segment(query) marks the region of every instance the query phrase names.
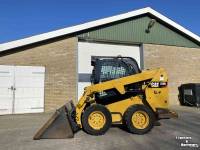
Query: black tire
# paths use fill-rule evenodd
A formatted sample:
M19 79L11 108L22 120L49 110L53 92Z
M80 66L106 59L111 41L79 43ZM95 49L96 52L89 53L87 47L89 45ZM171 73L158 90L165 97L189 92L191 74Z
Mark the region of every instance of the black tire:
M92 135L100 135L104 134L108 131L111 126L112 122L112 118L110 112L105 106L99 104L96 104L92 105L87 108L86 109L84 113L83 114L82 119L82 123L84 130L88 133ZM98 130L96 129L95 129L89 125L88 119L89 115L95 111L99 111L104 114L106 120L105 123L102 128Z
M154 114L150 108L146 106L142 105L134 105L130 107L126 110L125 117L125 123L130 132L132 133L142 135L140 134L145 134L151 131L152 127L153 129L155 119ZM146 113L149 117L149 123L147 127L143 129L139 129L134 126L132 121L132 117L135 112L138 112L136 111L141 111L146 112Z

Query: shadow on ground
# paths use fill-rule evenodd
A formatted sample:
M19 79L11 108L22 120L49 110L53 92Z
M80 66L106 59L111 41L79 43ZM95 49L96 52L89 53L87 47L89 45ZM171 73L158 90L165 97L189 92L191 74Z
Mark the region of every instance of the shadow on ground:
M110 127L113 128L118 128L123 131L130 133L130 132L127 127L123 124L114 124ZM161 126L161 123L157 121L154 123L154 126Z

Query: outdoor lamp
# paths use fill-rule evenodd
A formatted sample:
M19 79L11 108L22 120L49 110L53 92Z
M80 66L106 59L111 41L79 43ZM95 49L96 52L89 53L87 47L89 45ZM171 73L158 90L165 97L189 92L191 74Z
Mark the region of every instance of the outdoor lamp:
M148 26L148 29L152 28L156 22L156 20L155 19L151 19L151 20Z

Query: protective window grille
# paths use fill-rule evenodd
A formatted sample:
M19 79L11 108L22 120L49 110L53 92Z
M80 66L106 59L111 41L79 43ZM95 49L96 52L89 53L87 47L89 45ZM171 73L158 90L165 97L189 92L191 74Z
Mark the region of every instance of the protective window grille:
M130 68L131 66L126 64L120 60L116 61L118 62L114 61L108 60L110 61L105 61L102 65L100 77L100 79L99 83L100 83L116 79L125 77L131 75L129 74L133 74L132 69ZM112 89L110 90L104 91L100 91L99 93L99 97L103 98L104 96L104 98L116 95L117 93Z

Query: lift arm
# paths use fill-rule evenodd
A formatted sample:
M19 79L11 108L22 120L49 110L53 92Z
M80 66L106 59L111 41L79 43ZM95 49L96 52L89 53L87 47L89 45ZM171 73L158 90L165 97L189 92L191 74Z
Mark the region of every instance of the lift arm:
M109 81L103 83L97 84L90 86L86 87L85 92L78 102L76 109L77 117L76 119L78 124L81 124L81 118L80 120L81 114L87 102L92 101L90 100L94 99L89 96L95 93L106 90L116 88L120 94L125 94L125 91L124 86L130 84L139 82L147 80L152 79L159 81L160 81L161 74L165 74L166 78L165 77L165 82L167 82L167 77L166 73L163 68L158 68L160 69L157 69L149 71L142 71L142 73L137 74L121 78Z

